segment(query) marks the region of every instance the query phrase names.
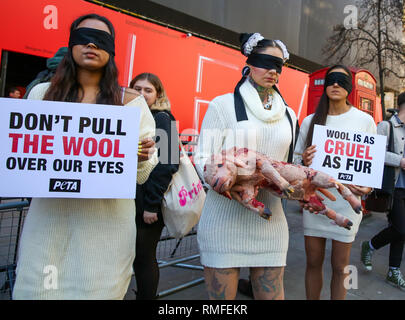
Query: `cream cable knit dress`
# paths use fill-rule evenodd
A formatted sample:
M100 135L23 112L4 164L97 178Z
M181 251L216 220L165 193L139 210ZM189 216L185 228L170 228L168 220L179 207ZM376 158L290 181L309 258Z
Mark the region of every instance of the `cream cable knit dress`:
M350 219L354 223L350 230L336 226L325 216L320 214L316 215L306 210L303 213L303 219L304 235L331 239L346 243L350 243L354 241L356 235L363 215L355 213L347 201L342 198L335 189L327 189L336 197L337 201L332 201L325 197L324 203L327 206ZM366 132L376 134L376 126L372 117L352 106L347 112L339 115L328 115L325 126L341 129L345 129L353 131ZM310 124L313 114L306 117L301 124L300 132L294 152L294 162L299 163L302 158L302 154L305 149L305 143Z
M133 199L67 199L33 198L24 225L19 248L19 256L17 264L17 276L12 299L123 299L129 285L132 273L132 263L135 257L136 228L135 223L135 204ZM137 97L125 106L136 106L141 108L141 118L140 139L154 136L155 132L154 120L145 101L142 97ZM150 160L138 163L137 181L140 185L145 182L157 162L156 153ZM40 84L33 88L28 98L42 100L50 83ZM57 289L44 285L50 283L50 275L57 276L56 280ZM46 266L53 266L57 268L57 275L54 268Z
M234 200L230 200L209 189L198 228L198 240L201 256L201 262L204 266L216 268L273 266L285 266L288 246L288 228L280 199L265 191L260 191L257 199L265 204L272 211L273 215L270 221L266 221L257 214L247 209ZM241 87L240 91L246 107L249 121L236 122L233 94L227 94L216 98L210 103L202 125L195 161L198 170L202 175L204 164L210 155L233 146L248 147L278 160L287 160L291 138L291 126L285 113L287 108L279 95L274 92L275 100L271 110L265 110L257 92L247 79ZM288 108L294 124L296 120L294 112Z

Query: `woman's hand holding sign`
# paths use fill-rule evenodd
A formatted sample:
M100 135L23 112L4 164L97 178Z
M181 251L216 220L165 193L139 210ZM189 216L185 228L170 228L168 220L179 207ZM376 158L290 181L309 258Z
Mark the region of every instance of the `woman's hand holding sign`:
M139 142L138 149L138 160L139 162L146 161L149 159L154 152L155 150L154 145L155 147L155 143L154 140L150 138L146 138Z

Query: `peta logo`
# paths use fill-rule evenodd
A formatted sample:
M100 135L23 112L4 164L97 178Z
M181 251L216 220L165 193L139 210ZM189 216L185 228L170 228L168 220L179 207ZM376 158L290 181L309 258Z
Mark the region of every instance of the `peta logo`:
M338 175L338 179L348 181L352 181L353 179L353 175L351 174L343 173L339 173Z
M77 180L57 179L50 179L49 192L71 192L78 193L80 192L81 180Z

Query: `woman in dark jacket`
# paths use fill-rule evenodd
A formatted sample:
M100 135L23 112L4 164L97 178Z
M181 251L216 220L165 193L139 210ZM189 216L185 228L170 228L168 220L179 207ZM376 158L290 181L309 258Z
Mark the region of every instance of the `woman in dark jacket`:
M136 224L137 228L136 249L136 257L134 263L134 269L137 286L137 300L146 300L155 299L159 280L159 270L156 258L156 249L164 225L161 208L163 197L172 179L173 174L178 171L179 161L178 135L175 124L175 119L170 111L170 103L167 97L163 86L160 80L156 75L149 73L142 73L135 77L131 82L130 87L134 89L140 94L143 95L151 111L156 123L156 146L158 149L159 163L151 173L146 183L142 185L137 185L136 200ZM177 141L176 145L171 144L172 141Z

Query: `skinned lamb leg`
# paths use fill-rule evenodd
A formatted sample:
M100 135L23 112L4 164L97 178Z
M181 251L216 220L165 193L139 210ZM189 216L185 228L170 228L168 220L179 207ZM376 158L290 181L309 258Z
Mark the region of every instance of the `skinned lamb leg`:
M353 224L349 219L342 215L329 208L326 207L325 209L317 213L327 216L329 219L333 220L336 225L343 227L349 230L351 229L351 227Z
M327 207L322 203L323 199L318 194L314 192L307 202L313 209L317 211L317 213L324 215L330 219L337 225L345 228L349 230L353 224L349 219L342 215ZM327 190L320 190L322 193ZM326 196L329 196L326 191ZM333 197L332 193L330 195Z
M248 209L258 213L260 217L265 218L263 219L269 220L272 214L270 209L266 208L263 203L255 199L258 193L258 187L251 185L234 185L230 192L233 198L236 200L242 205Z
M272 166L271 162L265 159L258 159L257 162L257 166L260 171L264 177L264 178L268 180L269 183L274 183L283 193L287 198L294 192L294 188L293 187L287 180L283 178L277 170Z
M361 201L356 197L353 194L349 189L342 184L338 182L336 182L336 187L338 191L346 201L348 201L351 206L354 210L355 212L359 214L362 213L362 208Z
M350 190L341 183L337 181L331 177L321 172L316 172L311 179L311 183L316 186L320 188L336 188L338 192L339 192L346 201L348 201L351 206L356 213L359 214L363 211L360 210L362 209L361 202Z

